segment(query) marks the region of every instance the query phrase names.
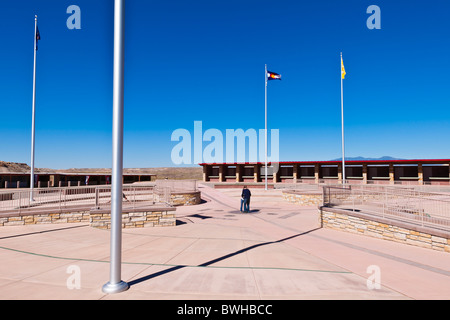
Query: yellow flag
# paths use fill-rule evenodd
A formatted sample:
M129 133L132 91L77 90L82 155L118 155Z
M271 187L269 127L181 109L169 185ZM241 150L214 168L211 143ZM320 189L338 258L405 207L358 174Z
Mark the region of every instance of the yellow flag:
M345 69L342 57L341 58L341 73L342 79L345 79L346 72Z

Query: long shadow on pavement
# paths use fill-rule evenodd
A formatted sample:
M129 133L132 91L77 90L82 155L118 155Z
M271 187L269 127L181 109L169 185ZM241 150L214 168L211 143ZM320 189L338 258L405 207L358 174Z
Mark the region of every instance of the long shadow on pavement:
M248 251L262 246L279 243L295 238L300 236L305 235L320 229L321 228L315 228L305 232L296 234L276 241L273 241L256 244L242 249L226 255L217 258L198 265L198 267L206 267L218 262L225 260L234 256ZM167 269L136 279L127 283L131 286L162 275L178 270L182 268L189 267L188 265L178 265Z

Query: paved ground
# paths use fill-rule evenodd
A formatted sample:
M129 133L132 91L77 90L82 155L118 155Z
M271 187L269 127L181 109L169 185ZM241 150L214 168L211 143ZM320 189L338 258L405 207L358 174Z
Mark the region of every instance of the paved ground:
M127 229L123 231L123 257L122 278L130 284L130 289L122 294L106 295L100 289L109 279L109 232L91 228L85 224L66 224L0 228L0 299L450 299L450 254L332 230L319 228L317 209L313 207L300 207L283 201L279 190L252 189L251 213L245 215L239 212L239 189L214 190L206 186L200 186L205 203L197 206L177 208L178 226L165 228ZM368 289L368 283L373 284L375 275L380 275L381 289ZM79 279L80 288L69 289L77 284Z

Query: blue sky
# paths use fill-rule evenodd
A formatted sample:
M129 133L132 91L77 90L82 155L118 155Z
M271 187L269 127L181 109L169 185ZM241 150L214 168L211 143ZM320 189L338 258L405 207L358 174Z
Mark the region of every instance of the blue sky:
M193 132L194 121L202 121L204 129L264 129L264 64L268 64L270 70L282 74L283 80L269 82L269 128L280 130L280 160L327 160L341 157L340 78L339 52L343 52L347 75L344 81L346 156L378 157L387 155L400 158L450 158L450 54L448 14L450 1L436 0L431 3L416 0L276 1L256 0L167 1L126 0L125 114L124 167L174 166L171 160L171 150L178 143L170 141L172 132L180 127ZM0 53L0 160L30 163L34 15L38 14L41 37L38 54L36 130L36 168L111 167L113 28L113 0L20 0L0 3L0 24L2 32L2 49ZM81 8L81 30L70 30L66 27L67 7L74 4ZM366 27L367 7L374 4L381 8L381 30L370 30Z

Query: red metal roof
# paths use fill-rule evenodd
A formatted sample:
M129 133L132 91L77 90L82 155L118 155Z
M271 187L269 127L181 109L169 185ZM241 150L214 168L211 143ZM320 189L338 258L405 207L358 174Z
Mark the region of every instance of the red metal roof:
M445 164L450 163L450 159L402 159L400 160L346 160L345 163L348 164L391 164L389 163L398 164L413 164L417 163L428 164ZM309 165L314 164L340 164L343 162L340 160L336 161L283 161L277 162L281 165L300 164L305 164ZM265 162L236 162L232 163L200 163L199 166L212 165L252 165L259 164L263 165ZM268 163L271 164L271 162Z

